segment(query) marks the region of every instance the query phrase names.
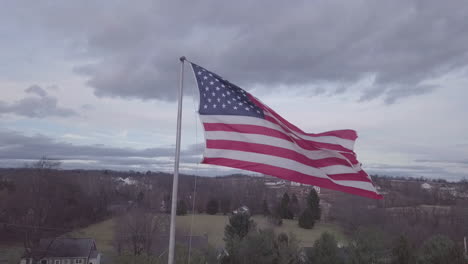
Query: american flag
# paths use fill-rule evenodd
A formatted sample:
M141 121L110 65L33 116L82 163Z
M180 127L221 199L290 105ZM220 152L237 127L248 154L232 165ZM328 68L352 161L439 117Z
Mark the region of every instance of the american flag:
M376 199L383 198L377 192L370 178L359 163L353 150L354 144L358 134L353 130L338 130L315 134L304 132L286 120L254 96L232 83L198 65L191 63L196 79L200 95L199 113L205 132L206 146L202 163L229 167L256 172L292 181L340 191Z

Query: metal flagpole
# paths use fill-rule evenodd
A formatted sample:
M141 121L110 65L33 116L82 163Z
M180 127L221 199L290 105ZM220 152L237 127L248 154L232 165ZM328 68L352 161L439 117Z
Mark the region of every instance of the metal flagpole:
M180 74L179 90L178 97L179 95L178 102L177 127L176 142L175 162L174 167L174 172L172 194L171 210L170 229L169 247L168 258L168 264L174 264L175 239L175 229L176 223L175 223L177 204L178 179L179 175L179 162L180 152L181 130L182 109L183 91L184 63L186 58L183 56L179 58L181 63Z

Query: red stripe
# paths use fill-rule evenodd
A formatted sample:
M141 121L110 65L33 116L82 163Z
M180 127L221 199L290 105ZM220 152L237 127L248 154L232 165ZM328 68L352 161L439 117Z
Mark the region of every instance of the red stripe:
M333 157L316 160L313 160L302 154L292 150L284 148L269 145L226 140L206 140L206 148L215 149L222 149L233 150L263 154L284 158L296 161L305 165L316 168L326 167L336 165L341 165L351 167L349 163L342 159ZM341 174L337 174L329 175L330 178L337 180L352 180L370 182L370 180L365 173L355 172L357 173Z
M250 134L257 134L269 136L278 138L286 140L295 143L299 146L305 149L310 150L321 150L325 149L345 152L352 153L352 151L339 145L326 143L316 142L308 140L294 138L284 133L277 130L261 126L254 125L238 124L211 123L203 123L204 125L205 131L223 131L243 133Z
M298 172L296 171L274 166L251 162L241 161L232 159L220 158L205 158L201 163L207 164L211 164L246 170L262 173L280 178L291 181L307 184L349 193L374 199L382 199L382 196L374 192L353 187L343 186L335 183L328 179L316 177Z
M294 125L289 122L278 114L273 110L264 104L259 100L250 94L248 94L250 100L254 102L258 106L264 110L270 113L291 130L298 133L309 136L314 137L327 136L331 136L338 137L344 139L353 140L353 141L357 139L357 135L356 131L352 130L337 130L320 133L307 133L303 131ZM275 123L279 124L279 122L271 117L265 115L265 119L271 122L275 122Z

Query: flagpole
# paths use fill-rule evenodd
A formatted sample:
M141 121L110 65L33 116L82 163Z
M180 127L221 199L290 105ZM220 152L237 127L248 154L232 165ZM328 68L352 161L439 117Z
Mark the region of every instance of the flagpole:
M169 245L168 260L168 264L174 264L175 242L175 230L176 224L175 222L177 206L177 195L178 187L179 167L180 149L181 135L181 127L182 111L183 89L184 65L184 61L187 59L183 56L179 58L181 63L180 70L179 91L178 94L178 107L177 122L176 145L174 171L171 206L170 232Z

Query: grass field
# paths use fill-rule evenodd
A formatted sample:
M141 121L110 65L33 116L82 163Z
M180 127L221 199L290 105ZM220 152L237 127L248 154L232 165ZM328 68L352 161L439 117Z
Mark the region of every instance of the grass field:
M266 218L262 216L254 216L253 218L259 228L266 228L271 227L277 232L293 233L300 241L302 246L311 246L316 239L325 231L334 234L338 241L343 244L346 244L346 239L340 227L335 224L327 223L317 223L312 230L308 230L299 228L296 220L283 220L283 225L279 227L274 227L269 224ZM198 214L193 216L193 235L201 235L208 234L208 239L210 244L216 247L222 247L224 243L223 240L225 226L228 222L228 217L221 215L214 215ZM76 231L70 234L70 236L77 237L90 237L96 239L97 247L104 253L112 253L113 249L112 244L114 228L114 221L111 219L87 227ZM190 229L190 224L192 220L192 215L177 216L177 229L189 235Z
M12 246L0 245L0 264L13 264L18 263L21 257L24 252L24 248L19 246Z
M254 216L253 218L259 228L272 228L277 232L293 233L300 242L302 246L312 246L313 242L325 231L334 234L338 241L342 244L347 244L346 238L338 225L329 223L317 223L312 230L308 230L299 228L296 220L283 220L283 225L279 227L274 227L269 224L266 218L262 216ZM113 247L114 223L114 219L109 219L89 226L84 228L67 234L64 236L80 238L94 238L97 244L98 250L103 253L108 264L115 252ZM223 239L225 226L228 222L228 216L219 215L193 214L193 235L208 235L208 239L210 244L215 247L222 247L224 244ZM0 246L0 264L13 263L17 263L23 252L23 248L18 246ZM177 216L177 229L189 235L192 219L192 215Z
M311 246L316 239L325 231L334 234L338 241L343 244L346 244L346 238L338 225L329 223L317 223L313 229L308 230L300 228L299 227L296 220L283 220L283 225L279 227L275 227L268 223L267 219L262 216L254 216L253 218L259 228L273 228L276 232L293 233L300 241L302 246ZM222 247L224 243L223 240L225 226L228 222L228 217L221 215L209 215L201 214L193 216L193 234L196 235L208 234L209 243L217 247ZM177 228L182 229L187 233L189 233L190 225L192 216L190 215L185 216L177 216Z

